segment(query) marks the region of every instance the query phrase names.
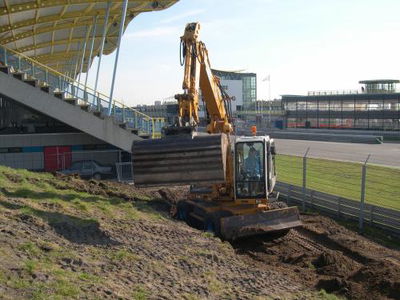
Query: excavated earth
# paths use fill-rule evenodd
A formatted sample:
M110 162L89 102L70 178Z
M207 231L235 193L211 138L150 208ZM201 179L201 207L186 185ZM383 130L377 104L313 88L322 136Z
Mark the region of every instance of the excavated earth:
M23 179L15 172L5 172L5 176L10 183L0 185L0 299L44 298L55 293L63 298L132 299L331 299L321 289L347 299L400 299L400 252L377 244L339 225L331 219L316 215L302 215L304 228L292 231L284 237L273 240L262 237L228 243L184 224L169 217L170 204L186 198L187 188L150 189L137 189L130 185L108 182L86 181L70 176L56 176L50 179L38 179L30 175ZM80 209L78 205L68 206L69 199L64 192L70 190L87 195L87 201L101 204L102 199L112 199L122 207L134 207L138 213L125 215L117 209L96 213L89 209ZM17 193L14 186L20 181L27 181L37 186L50 186L57 197L57 190L64 202L50 201L41 193Z

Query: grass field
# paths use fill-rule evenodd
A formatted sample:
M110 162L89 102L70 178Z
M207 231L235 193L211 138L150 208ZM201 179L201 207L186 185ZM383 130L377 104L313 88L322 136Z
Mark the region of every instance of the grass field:
M349 199L360 200L361 188L361 184L362 164L321 159L307 158L307 187L316 190L344 197ZM368 165L367 169L366 192L366 202L377 205L400 210L400 169L384 167L372 165ZM278 180L287 183L295 185L302 186L303 166L303 159L299 157L283 155L278 155L277 160Z

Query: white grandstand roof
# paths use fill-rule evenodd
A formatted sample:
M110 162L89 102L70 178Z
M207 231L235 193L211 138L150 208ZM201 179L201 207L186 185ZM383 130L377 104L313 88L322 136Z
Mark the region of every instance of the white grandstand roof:
M104 24L107 5L108 1L88 0L38 0L34 1L24 0L0 0L0 44L17 51L57 70L63 72L68 65L74 64L81 57L84 42L90 33L90 37L94 26L94 19L97 15L97 26L96 31L93 58L99 53ZM123 0L113 0L111 6L104 53L109 54L115 50L121 17ZM179 0L129 0L125 29L130 21L140 13L165 9L177 2ZM90 49L89 44L86 49L85 56L89 56ZM86 70L86 64L83 69Z

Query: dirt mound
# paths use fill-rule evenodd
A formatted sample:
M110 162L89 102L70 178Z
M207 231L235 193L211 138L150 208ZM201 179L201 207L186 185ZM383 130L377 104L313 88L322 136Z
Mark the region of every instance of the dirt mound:
M323 289L330 293L334 293L350 299L400 299L400 252L388 249L370 241L347 229L328 218L318 216L303 215L304 228L293 230L285 237L270 242L263 239L256 239L252 241L237 242L233 244L236 252L252 263L272 266L288 273L292 280L317 289Z
M397 269L392 263L385 261L377 261L362 267L355 273L351 276L351 280L359 283L366 284L370 287L371 290L375 290L384 291L387 296L396 299L400 299L400 269L397 265Z
M318 299L320 295L315 290L322 289L350 299L400 299L400 255L398 251L387 249L339 225L331 219L313 215L302 215L304 227L279 238L263 237L240 240L233 243L222 242L208 233L201 232L169 217L171 205L187 196L188 188L176 187L166 189L152 188L141 189L113 182L85 181L73 176L59 176L55 178L47 175L25 177L10 171L0 189L0 292L10 298L42 298L49 293L57 295L61 298L144 299L169 299L179 297L183 299L252 299L256 298L297 299Z
M185 195L187 189L178 188L166 189L137 189L132 186L109 182L84 181L72 176L64 176L56 178L45 177L38 182L25 178L19 183L7 179L7 185L0 193L0 292L7 298L45 298L50 294L60 298L143 299L244 299L265 298L308 299L315 293L301 283L292 282L278 271L248 264L237 255L230 244L215 238L210 234L199 231L169 217L169 205Z

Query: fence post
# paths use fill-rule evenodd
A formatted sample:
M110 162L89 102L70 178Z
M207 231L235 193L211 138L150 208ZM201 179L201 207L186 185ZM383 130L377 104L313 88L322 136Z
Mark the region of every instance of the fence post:
M312 209L314 206L313 199L314 201L314 191L311 191L310 194L310 205Z
M288 204L289 205L291 197L292 190L292 186L290 184L288 188L287 205Z
M122 104L122 122L124 125L126 117L125 114L125 104Z
M361 189L360 209L359 222L359 229L362 233L363 229L364 213L365 201L366 175L367 167L367 163L371 155L369 154L362 167Z
M373 219L374 211L374 207L372 204L370 207L370 225L373 225Z
M305 204L306 202L306 196L307 178L307 156L310 149L310 147L309 147L303 157L303 195L302 208L304 212L306 206Z
M4 52L4 65L7 66L8 66L8 56L7 49L5 48L3 48Z

